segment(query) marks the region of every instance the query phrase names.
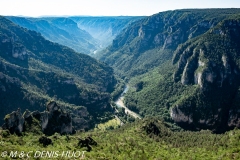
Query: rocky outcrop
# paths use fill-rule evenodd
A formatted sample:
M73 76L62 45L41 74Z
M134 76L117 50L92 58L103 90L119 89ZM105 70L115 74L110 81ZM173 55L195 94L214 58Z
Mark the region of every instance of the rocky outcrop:
M13 112L5 117L5 124L3 125L3 129L8 129L11 133L15 133L20 134L30 127L33 122L33 120L38 121L41 127L42 132L47 135L51 135L55 133L56 132L62 134L71 134L74 132L72 124L72 119L69 113L68 113L59 106L55 103L57 102L52 101L47 104L47 108L46 111L42 112L37 111L31 112L28 110L25 111L23 115L22 115L20 110L16 111Z
M153 68L158 66L162 64L163 59L169 60L171 58L166 54L172 54L180 44L184 43L191 39L193 39L205 33L215 27L221 21L226 18L226 12L230 15L235 13L235 11L229 10L218 9L218 10L213 9L193 10L180 10L161 12L157 14L147 17L135 22L122 31L113 41L111 46L95 55L99 59L107 63L118 70L120 74L126 76L131 77L134 75L139 75L148 72L149 68ZM183 83L194 83L194 78L187 82ZM178 76L179 80L182 78Z
M24 46L19 43L19 39L14 35L11 36L13 37L10 37L4 36L0 38L0 45L2 49L3 54L7 55L11 55L14 58L22 60L26 60L28 58L28 54L30 54L30 53Z
M45 134L50 135L54 134L56 132L62 134L71 134L73 131L72 123L72 119L69 113L67 113L64 111L63 111L61 107L56 104L57 103L53 101L53 102L48 103L47 108L47 110L41 113L41 123L42 129Z
M21 111L19 108L17 111L13 111L13 112L5 116L4 121L5 119L5 124L1 127L4 129L8 129L12 134L15 133L19 135L22 133L24 125L24 119L21 113Z
M240 33L239 24L239 20L225 20L212 29L204 35L198 38L179 46L175 53L173 60L173 63L177 63L177 68L173 76L175 82L181 81L182 84L187 86L196 85L196 90L186 96L175 104L170 110L170 115L174 121L189 129L210 129L216 132L223 132L231 128L240 127L240 107L236 101L238 94L238 89L240 86L240 71L239 73L240 66L238 62L240 57L239 42ZM221 34L216 34L215 30L221 30ZM210 25L204 24L202 25L210 27Z
M101 116L104 116L111 108L109 104L110 100L110 94L113 90L115 85L117 82L114 76L112 68L105 64L100 62L89 56L79 53L78 54L68 47L57 44L43 38L40 33L23 28L0 16L0 100L1 111L0 114L0 124L4 123L3 117L11 111L16 111L19 106L24 112L27 108L32 111L36 110L43 111L45 107L45 103L48 101L49 97L53 97L66 106L71 114L72 118L76 120L73 123L77 124L78 129L87 129L94 127L94 123L97 123ZM43 124L44 128L46 128L47 124L51 114L47 113L44 113L42 118L44 119ZM63 127L60 132L68 132L72 127ZM46 26L48 21L43 21L42 25ZM63 27L65 23L63 18L59 23L63 22ZM77 25L74 21L73 23L77 29ZM64 117L68 115L62 114L60 115ZM47 27L49 29L53 31L54 29ZM87 116L78 116L84 114ZM72 32L76 33L74 29Z
M25 47L21 46L14 46L12 50L12 55L15 59L16 58L23 60L26 60L27 58L28 52Z
M181 112L181 109L177 106L178 107L171 108L170 113L170 115L174 121L178 123L183 123L181 122L191 124L193 121L191 117L191 115L187 115L185 112L184 114L182 110Z
M78 147L79 145L82 149L82 147L86 147L88 152L90 152L92 149L91 145L92 146L97 146L97 142L90 137L87 137L84 139L79 138Z

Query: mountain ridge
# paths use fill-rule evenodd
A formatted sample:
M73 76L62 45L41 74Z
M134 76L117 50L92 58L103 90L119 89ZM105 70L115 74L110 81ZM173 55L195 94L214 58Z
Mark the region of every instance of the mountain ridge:
M51 41L59 43L63 45L68 46L72 48L76 51L82 53L89 54L91 53L98 48L98 43L90 34L85 31L80 29L75 22L68 18L61 17L53 18L54 17L48 18L35 18L15 17L6 17L15 23L19 25L28 29L33 30L40 33L46 38Z
M76 16L72 17L68 17L71 19L75 21L78 25L78 27L84 30L85 30L93 36L94 38L99 40L100 44L100 49L102 49L112 43L112 41L121 31L122 30L135 21L139 20L140 19L144 17L140 16L97 16L86 17L88 16L83 17L79 16Z
M12 110L16 110L16 107L32 110L44 108L46 102L54 99L61 106L65 106L73 115L73 120L76 127L88 129L95 123L100 120L99 117L109 118L109 114L111 113L111 108L109 103L110 99L110 94L112 91L116 82L113 73L113 69L87 55L75 52L73 49L45 40L39 33L22 28L3 17L0 17L0 44L1 48L0 57L0 70L1 74L0 83L1 92L0 97L5 100L1 102L1 118Z
M236 94L238 86L238 76L232 76L232 81L224 82L228 85L222 88L214 88L214 83L202 87L201 82L202 78L197 73L203 70L203 66L207 67L210 73L223 67L218 62L222 62L225 66L226 70L226 74L236 72L230 68L234 66L239 69L237 56L239 53L237 40L238 26L236 22L239 18L240 9L186 9L184 10L178 10L162 12L135 22L124 30L115 38L110 46L95 56L95 57L111 66L115 69L117 74L129 81L132 87L126 95L125 103L128 108L138 111L141 116L158 116L172 123L176 122L186 129L196 130L205 129L210 129L216 132L223 132L234 126L239 127L238 119L239 115L237 111L238 106L235 106L235 110L228 116L228 110L232 107L233 98ZM212 32L219 34L231 31L230 27L223 27L222 30L217 29L222 23L232 19L231 23L237 27L232 29L237 34L230 34L226 38L209 35L207 40L204 36ZM199 53L199 44L201 40L204 45L204 40L210 43L205 48L205 53ZM219 57L215 68L211 69L205 62L217 60L213 57ZM235 54L235 63L227 56L220 56L224 51ZM207 80L212 81L214 76L206 72ZM228 50L224 43L235 44ZM198 57L210 56L197 60L198 55L205 55ZM235 117L229 120L229 125L225 117ZM189 116L184 116L184 113L192 116L194 120L190 119ZM214 41L224 41L222 45ZM219 116L214 118L211 114ZM186 110L177 109L183 107ZM223 95L226 90L227 96ZM215 50L216 55L212 54ZM221 79L218 75L217 79Z

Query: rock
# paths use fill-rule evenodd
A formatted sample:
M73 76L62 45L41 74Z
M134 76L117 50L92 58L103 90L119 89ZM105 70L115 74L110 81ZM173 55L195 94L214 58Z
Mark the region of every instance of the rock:
M202 37L183 44L178 47L174 54L173 60L173 64L178 63L177 68L173 76L175 82L181 81L182 84L188 86L194 85L196 90L186 96L180 100L172 107L170 111L172 119L181 126L186 129L191 129L195 130L204 129L209 129L218 133L222 133L235 127L240 128L240 101L238 100L240 97L240 79L239 68L240 66L238 60L239 54L238 39L240 35L240 31L238 25L239 22L235 20L225 20L216 27L213 28L212 31L202 36ZM212 24L205 22L200 24L201 26L209 28ZM217 34L213 30L221 30L224 34L215 35ZM213 35L217 37L217 41L212 39Z
M72 119L69 113L64 113L60 106L57 105L56 102L52 101L47 104L47 111L41 113L41 121L43 132L48 135L51 135L55 133L56 132L62 134L72 134L73 130L72 123Z
M93 148L89 145L93 145L96 146L97 144L98 143L94 140L89 136L90 137L88 137L84 139L79 138L78 147L79 145L82 149L82 147L87 147L87 151L90 152L92 149Z
M13 134L15 133L19 135L22 133L23 129L24 119L21 113L21 111L19 108L17 111L13 111L13 112L5 116L4 121L5 119L5 123L2 128L4 129L8 129L12 135Z
M55 101L52 101L48 103L47 106L47 110L48 112L53 113L55 111L59 111L57 110L61 109L56 103Z
M51 144L53 145L53 143L51 139L45 136L43 136L39 138L39 142L41 145L42 143L44 147L45 147Z
M33 111L31 114L32 116L38 120L40 120L41 116L41 113L38 111Z
M188 124L192 123L192 119L191 116L187 115L181 111L182 110L177 107L173 107L172 109L171 107L170 114L171 118L175 121L173 122L182 123L188 123Z
M163 46L166 38L166 35L164 34L161 33L157 34L154 38L154 43L155 45L159 45Z
M41 126L43 131L47 128L48 122L48 118L49 120L48 115L48 113L49 112L45 111L41 113L41 117L40 122L41 120Z
M31 114L31 113L27 108L23 115L23 118L26 119L30 118Z
M27 109L22 116L20 109L17 111L12 112L12 113L5 116L5 124L3 125L3 129L7 129L8 130L13 134L13 133L20 134L27 129L28 131L31 130L31 127L35 127L35 131L36 130L36 126L32 126L33 125L38 125L40 126L43 133L47 135L52 135L56 132L62 134L70 134L75 133L75 132L72 125L72 118L70 114L65 112L61 107L56 104L56 102L52 101L47 104L47 106L46 111L42 112L37 111L31 112Z
M18 59L25 60L27 59L27 55L28 53L25 47L22 46L18 47L20 46L16 47L17 46L13 47L12 51L12 55L13 57Z

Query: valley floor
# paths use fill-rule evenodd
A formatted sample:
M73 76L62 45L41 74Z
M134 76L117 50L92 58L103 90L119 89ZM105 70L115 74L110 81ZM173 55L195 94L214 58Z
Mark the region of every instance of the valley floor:
M115 101L115 104L119 107L121 107L125 109L125 113L130 115L134 117L135 119L139 118L137 119L141 119L140 115L139 115L136 113L130 110L125 106L124 101L124 96L121 96L121 97L116 100L118 101Z

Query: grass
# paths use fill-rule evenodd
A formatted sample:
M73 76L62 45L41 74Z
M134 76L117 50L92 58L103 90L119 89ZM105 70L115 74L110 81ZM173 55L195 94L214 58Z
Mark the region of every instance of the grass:
M98 124L97 125L94 129L95 131L102 130L103 131L111 129L115 129L119 127L121 123L121 121L119 119L115 118L113 119L112 119L104 123Z
M1 143L0 152L7 151L8 153L11 151L22 151L26 152L33 151L34 154L37 151L57 151L60 153L68 151L78 152L86 151L86 147L80 148L78 145L78 139L90 136L99 144L96 146L92 146L92 152L84 152L85 159L90 160L99 160L103 159L110 160L156 160L172 160L199 159L210 160L215 159L217 160L240 159L240 130L236 129L225 133L226 134L213 134L209 131L191 132L190 131L174 132L167 128L165 124L157 120L139 120L133 123L126 124L119 128L112 130L94 130L87 132L79 132L74 135L67 136L56 134L50 137L54 144L45 147L37 141L43 135L35 135L31 133L27 133L21 137L14 135L10 135L7 137L2 137L0 140L4 143ZM147 134L143 128L151 123L153 121L161 132L157 135L150 133ZM103 125L107 126L107 124L113 124L117 121L113 119ZM58 156L57 159L72 159L72 158ZM57 158L45 158L44 159L55 159Z

